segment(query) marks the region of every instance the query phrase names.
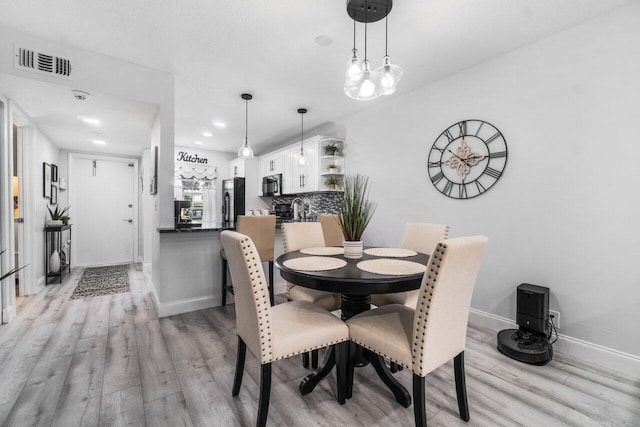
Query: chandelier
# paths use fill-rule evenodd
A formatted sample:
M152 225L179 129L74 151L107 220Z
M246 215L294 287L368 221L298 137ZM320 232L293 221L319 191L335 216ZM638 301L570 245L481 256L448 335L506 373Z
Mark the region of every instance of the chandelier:
M347 0L347 13L353 20L354 25L353 29L354 41L352 52L352 56L347 65L344 88L345 95L357 100L371 100L383 95L389 95L394 93L403 74L403 69L399 66L391 63L388 53L388 16L393 4L392 0ZM367 58L367 39L368 23L380 21L385 18L385 54L382 65L371 71L370 64ZM356 42L356 21L364 23L364 59L361 63L357 53Z

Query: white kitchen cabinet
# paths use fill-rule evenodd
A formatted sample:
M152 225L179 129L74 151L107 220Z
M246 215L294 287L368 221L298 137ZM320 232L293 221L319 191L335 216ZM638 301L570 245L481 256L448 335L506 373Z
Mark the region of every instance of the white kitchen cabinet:
M282 174L284 169L284 161L285 157L284 152L280 151L275 153L266 155L260 157L259 168L260 166L260 174L261 178L267 176Z
M230 177L245 177L245 169L246 159L239 158L232 160L230 163Z
M284 191L288 194L293 194L313 192L318 192L319 174L318 175L319 158L319 138L315 137L304 141L304 157L306 161L304 165L299 165L300 153L300 145L297 144L289 149L285 161L285 172L283 178L286 184Z

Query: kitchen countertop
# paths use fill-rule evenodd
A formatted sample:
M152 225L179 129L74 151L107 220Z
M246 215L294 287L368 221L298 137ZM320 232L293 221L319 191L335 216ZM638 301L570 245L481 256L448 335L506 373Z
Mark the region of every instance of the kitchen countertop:
M156 229L160 233L185 233L202 232L218 231L229 230L235 230L235 225L232 221L228 223L214 224L207 226L197 226L177 227L160 227Z

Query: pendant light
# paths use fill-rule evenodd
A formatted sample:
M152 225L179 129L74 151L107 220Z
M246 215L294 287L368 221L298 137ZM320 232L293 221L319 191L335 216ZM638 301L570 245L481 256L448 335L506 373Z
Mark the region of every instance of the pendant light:
M367 57L367 41L368 23L376 22L388 16L393 4L393 0L347 0L347 13L354 21L354 38L353 55L347 67L344 89L345 94L355 100L371 100L383 95L388 95L395 92L399 81L402 77L403 71L401 67L391 63L388 54L388 23L385 21L385 56L382 65L372 72ZM358 59L355 41L355 21L363 22L365 26L364 46L365 51L364 58L360 66L360 72L357 72Z
M347 94L348 88L358 83L362 70L362 66L359 59L357 55L356 40L356 21L354 18L353 23L353 43L352 56L347 65L347 70L346 72L344 89Z
M364 5L364 14L365 32L364 39L365 45L364 52L364 59L361 68L361 73L356 74L357 78L353 80L351 85L345 85L345 94L353 99L360 100L369 100L377 98L380 94L379 86L375 84L368 59L367 58L367 26L369 19L369 9L368 0L365 0Z
M391 63L388 54L388 12L385 18L385 55L383 59L383 64L374 71L376 83L380 88L381 95L390 95L395 93L398 83L402 77L403 73L403 69L399 66Z
M303 166L306 164L306 160L304 156L304 149L303 145L304 137L304 125L303 120L304 114L308 113L306 108L301 108L297 110L301 117L301 138L300 155L298 159L298 161L299 165Z
M245 101L246 110L245 108L245 136L243 144L238 152L238 157L246 159L254 157L253 150L250 148L248 140L248 101L252 99L252 94L241 94L241 98Z

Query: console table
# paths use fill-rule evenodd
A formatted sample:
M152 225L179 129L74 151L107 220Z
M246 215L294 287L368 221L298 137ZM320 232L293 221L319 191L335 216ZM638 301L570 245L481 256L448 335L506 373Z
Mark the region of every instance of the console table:
M55 226L46 226L44 230L45 234L45 285L49 285L49 278L58 278L61 284L64 276L69 274L71 270L71 248L72 244L71 233L72 224L67 225ZM64 240L67 244L65 252L66 257L65 257L64 261L61 255L59 272L50 272L50 257L54 251L58 251L58 254L62 254L64 245L63 240L66 231L68 234L68 239Z

